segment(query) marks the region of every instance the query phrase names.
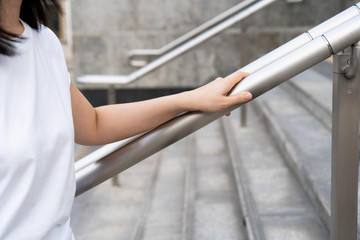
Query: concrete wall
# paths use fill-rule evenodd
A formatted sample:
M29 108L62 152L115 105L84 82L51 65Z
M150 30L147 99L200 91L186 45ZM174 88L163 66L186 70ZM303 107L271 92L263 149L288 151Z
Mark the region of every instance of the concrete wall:
M278 1L270 6L259 14L256 14L246 19L242 24L242 29L247 31L245 40L248 42L243 42L247 47L241 52L248 56L247 61L251 61L265 54L271 50L279 46L324 21L340 12L344 9L358 2L355 0L304 0L300 3L294 3L290 4L285 1Z
M128 74L137 69L128 65L127 56L128 51L139 48L159 48L169 42L238 3L238 0L180 0L77 0L72 2L73 39L74 43L74 73L75 77L82 74ZM356 1L322 0L304 0L300 3L288 3L284 0L280 0L275 3L222 33L186 54L128 87L193 87L198 86L218 76L225 76L239 68L247 62L264 54L283 43L340 11L343 5L348 5Z

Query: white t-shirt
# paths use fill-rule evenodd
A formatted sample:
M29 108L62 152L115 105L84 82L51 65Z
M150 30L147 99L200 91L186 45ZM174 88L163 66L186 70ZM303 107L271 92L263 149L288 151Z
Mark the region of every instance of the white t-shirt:
M52 31L43 26L39 33L24 23L25 31L22 36L26 39L16 45L18 54L12 57L0 56L0 240L68 240L73 239L69 218L75 191L75 178L73 157L74 141L74 134L69 85L69 77L61 45L59 41Z

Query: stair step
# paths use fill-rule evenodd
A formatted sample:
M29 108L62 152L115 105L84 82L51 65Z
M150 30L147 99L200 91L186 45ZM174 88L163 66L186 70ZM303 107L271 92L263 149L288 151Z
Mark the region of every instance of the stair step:
M242 223L242 216L240 204L237 192L236 182L233 173L232 167L226 146L223 132L220 121L216 121L194 133L196 150L194 162L193 186L194 200L193 206L194 214L193 233L191 237L186 239L210 239L239 240L246 239L245 229Z
M296 76L283 84L281 87L300 103L313 115L327 128L331 131L331 126L332 118L331 114L332 110L332 80L325 76L312 69L309 69Z
M241 210L229 157L224 141L224 136L220 122L216 121L206 127L172 145L150 158L143 161L120 174L120 187L112 186L110 180L76 198L72 215L72 225L76 239L99 239L100 235L110 239L130 239L134 240L159 239L203 239L246 240L246 231L242 222Z
M333 65L332 60L326 60L317 64L310 69L312 69L329 79L332 79L333 67L332 67Z
M331 134L315 117L311 115L289 95L279 87L267 93L256 101L257 111L262 114L269 130L273 136L274 140L282 151L289 164L300 180L304 189L315 203L318 212L329 230L330 213L331 153Z
M242 226L242 218L228 156L225 148L223 134L217 121L201 130L165 149L162 152L158 173L152 187L153 191L150 198L145 199L144 205L148 206L141 215L138 230L142 234L133 234L137 237L132 240L149 239L212 239L245 240L245 230Z
M253 231L264 231L264 238L259 238L269 240L284 239L305 240L309 239L316 240L322 240L329 239L329 234L323 224L314 207L284 159L281 153L267 131L262 120L262 116L258 114L254 108L252 102L248 106L248 126L242 129L239 125L238 111L233 112L232 117L223 119L229 146L237 152L234 154L240 181L244 183L244 187L248 189L245 199L250 202L244 204L257 209L250 211L250 218L261 221Z
M257 109L262 113L270 131L289 162L289 165L293 168L301 182L308 193L318 207L318 211L329 230L330 223L331 177L331 142L332 80L329 75L319 74L318 69L313 68L299 75L271 93L266 94L257 101ZM278 109L292 109L291 113L280 113ZM358 209L358 228L360 229L360 209ZM323 124L329 133L326 134L319 123ZM360 231L357 232L357 239L360 239ZM295 115L296 111L298 114L297 118ZM309 114L305 118L304 114ZM288 95L291 95L290 100Z
M191 156L191 151L189 151L190 139L185 138L161 152L161 157L159 164L158 171L150 187L151 191L148 198L144 199L144 205L143 212L139 217L139 221L138 226L134 235L133 240L162 239L181 239L183 232L182 226L184 221L184 197L186 190L186 168L187 162Z
M134 167L122 172L119 176L120 186L114 186L110 179L76 198L75 199L71 215L71 225L75 236L77 240L120 239L131 239L132 235L142 209L143 203L148 194L149 183L156 172L160 154L156 154L145 161L141 162Z

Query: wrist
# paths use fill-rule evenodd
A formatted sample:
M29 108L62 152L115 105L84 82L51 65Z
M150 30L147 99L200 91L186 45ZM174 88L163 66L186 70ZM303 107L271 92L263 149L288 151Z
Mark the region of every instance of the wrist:
M190 91L185 91L181 93L178 94L179 99L178 97L177 103L179 108L180 109L185 112L186 111L194 111L198 110L196 107L196 102L194 97L195 95L195 91L193 90L188 90Z

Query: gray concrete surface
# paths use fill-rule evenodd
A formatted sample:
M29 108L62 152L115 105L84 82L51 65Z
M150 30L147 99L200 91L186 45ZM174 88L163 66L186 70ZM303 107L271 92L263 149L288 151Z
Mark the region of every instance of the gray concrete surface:
M128 64L127 55L129 50L141 48L159 48L240 2L236 0L225 0L221 1L209 0L187 0L181 1L159 0L105 0L99 1L89 0L72 1L72 25L74 48L74 77L83 74L128 74L136 70ZM198 86L218 76L225 76L254 59L268 52L339 12L343 8L357 1L329 0L304 1L297 3L288 3L284 0L280 0L269 6L203 44L197 48L147 76L143 80L125 87L161 87Z
M265 95L258 102L262 105L257 109L263 112L270 130L275 137L275 141L285 154L290 165L293 165L295 173L298 174L303 182L305 190L310 192L313 199L318 205L319 214L323 216L327 226L329 227L330 201L330 185L331 163L331 133L316 118L312 116L301 106L295 102L292 98L279 88L273 90ZM282 111L275 111L280 108Z
M316 70L309 69L290 80L282 85L282 88L295 99L305 108L321 122L322 122L324 126L330 130L332 125L332 79L325 76L315 71Z
M286 239L292 239L297 240L304 239L322 239L324 240L329 239L329 234L323 224L320 217L316 214L316 209L299 183L291 168L289 168L282 154L263 123L262 116L257 114L252 102L248 107L248 124L246 128L239 127L239 121L237 117L232 117L226 120L225 124L229 124L235 137L238 150L237 162L244 168L245 176L240 176L250 190L251 197L253 204L257 210L255 212L260 216L251 216L259 218L264 231L265 239L271 240ZM232 115L237 115L239 111L235 111Z
M113 186L111 180L107 181L99 186L82 195L75 199L71 217L71 223L76 239L94 240L103 239L131 239L133 232L134 226L138 223L144 200L147 196L147 190L149 187L149 181L154 173L158 157L156 155L151 158L122 173L119 177L121 185L121 187Z
M130 239L134 240L185 239L204 239L245 240L245 231L242 225L242 219L230 162L224 143L223 134L220 128L220 122L215 122L196 133L176 143L150 158L120 174L120 187L115 187L108 181L79 197L75 201L72 214L72 225L76 239Z
M273 135L273 140L284 155L288 165L297 177L303 189L307 192L315 207L317 214L322 218L325 225L329 228L330 215L331 149L331 129L322 122L314 111L317 107L311 106L305 107L306 104L321 105L329 112L331 89L331 79L325 79L317 74L306 75L312 71L305 74L297 76L293 81L299 81L297 90L304 92L297 95L305 97L309 96L312 98L304 101L294 98L294 90L289 92L288 87L275 89L257 100L257 111L263 118L267 126L267 130ZM308 82L311 78L315 83ZM314 68L319 72L323 70ZM306 77L309 79L301 79L301 77ZM360 239L360 235L358 230L358 239ZM298 86L305 83L305 86ZM321 75L325 76L330 77L326 74ZM329 116L323 116L325 119ZM358 218L360 213L358 209Z

